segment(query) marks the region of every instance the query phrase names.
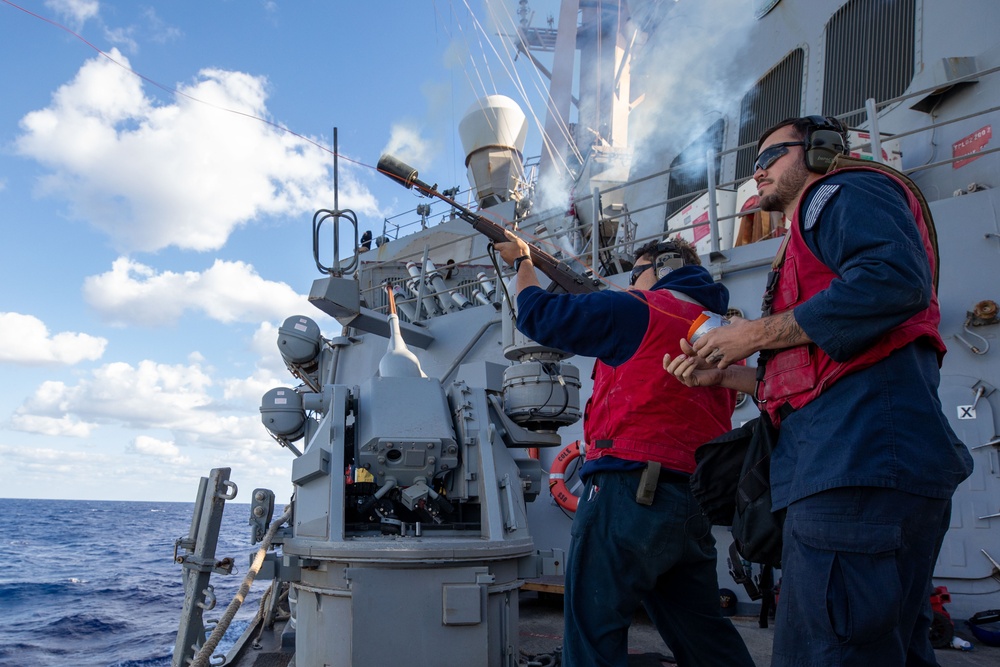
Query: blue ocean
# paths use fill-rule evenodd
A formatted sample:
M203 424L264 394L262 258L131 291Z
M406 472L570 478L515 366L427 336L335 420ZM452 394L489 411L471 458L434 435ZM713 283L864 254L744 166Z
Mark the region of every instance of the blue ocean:
M177 503L0 499L0 506L7 527L2 539L4 563L0 567L0 667L169 667L183 601L182 568L172 561L175 539L188 536L194 503ZM251 552L248 504L227 503L216 557L233 557L236 563L233 576L212 575L218 602L216 609L204 614L207 619L220 617L245 576ZM267 584L258 580L216 653L225 653L248 626Z

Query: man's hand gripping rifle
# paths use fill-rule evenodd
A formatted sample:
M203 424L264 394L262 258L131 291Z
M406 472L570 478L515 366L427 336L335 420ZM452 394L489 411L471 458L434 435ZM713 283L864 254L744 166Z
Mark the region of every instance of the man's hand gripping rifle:
M469 223L476 230L494 242L505 242L510 240L504 228L464 207L452 199L438 192L436 187L418 180L418 171L386 153L380 159L377 166L378 170L409 188L415 188L425 195L437 198L447 203L457 211L460 218ZM571 269L567 264L529 243L528 245L532 264L566 292L576 294L600 291L600 283Z

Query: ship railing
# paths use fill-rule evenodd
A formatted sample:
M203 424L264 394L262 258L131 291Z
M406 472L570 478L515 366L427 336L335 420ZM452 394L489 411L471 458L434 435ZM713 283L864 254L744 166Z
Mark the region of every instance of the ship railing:
M420 229L424 229L439 223L455 219L455 212L452 208L440 213L432 214L429 209L433 202L419 204L413 208L383 219L383 224L381 236L382 241L394 240ZM520 196L529 196L537 181L537 168L541 156L524 158L523 166L526 177L519 187ZM479 207L473 195L473 188L462 189L456 187L442 192L471 211L478 211Z
M572 201L575 207L593 206L595 199L649 180L662 178L676 171L689 170L696 165L705 165L708 187L687 192L626 210L603 213L594 222L618 221L651 210L693 201L707 193L710 199L707 221L667 229L644 237L598 245L597 253L592 252L595 239L592 227L579 221L566 225L566 211L555 210L530 216L537 228L546 232L533 235L531 241L556 248L555 237L578 232L591 239L574 260L588 254L593 258L599 253L621 253L629 247L655 238L709 225L711 248L709 255L712 260L725 259L720 253L720 224L759 212L760 208L750 208L719 216L714 200L715 192L722 189L738 189L748 178L736 178L715 183L715 164L757 144L753 141L721 151L708 150L703 159L695 159L644 175L624 183L580 195ZM941 93L942 88L965 82L976 82L1000 72L1000 66L977 71L933 86L881 101L869 98L864 107L837 115L844 118L865 114L866 123L861 126L872 137L872 141L855 145L852 149L869 150L875 159L881 160L879 113L893 106ZM910 129L894 132L891 136L893 140L931 132L942 127L1000 111L1000 106L992 106L958 117L942 119L932 118L933 122ZM960 160L969 159L970 155L960 155L903 169L903 173L910 174L950 165ZM395 222L405 214L386 219L386 229L391 227L397 239L401 230L407 230L419 224L419 220L405 224ZM984 147L972 154L977 158L1000 152L1000 147ZM465 264L491 264L488 254L467 259ZM418 251L411 257L398 257L393 261L420 260ZM454 243L450 241L434 246L431 250L443 249ZM451 211L438 215L442 220L449 219ZM461 285L447 288L449 292L464 289ZM744 268L731 266L724 273ZM590 269L596 273L596 261ZM373 294L381 286L370 289Z
M760 208L751 208L719 217L714 200L716 189L735 188L745 182L745 178L715 183L715 165L717 161L757 144L749 142L720 152L707 150L705 160L708 187L687 193L625 212L603 216L603 220L613 220L681 200L693 201L707 193L710 201L708 208L709 220L703 223L667 229L665 233L674 233L709 224L712 243L711 253L719 253L719 222L754 214ZM938 94L944 86L937 85L879 102L872 98L867 99L865 106L839 115L845 118L864 113L867 120L866 128L873 140L856 146L851 149L869 149L875 159L882 161L878 112L883 109L911 100ZM961 116L938 121L910 130L892 133L892 138L896 139L932 131L937 128L1000 111L1000 106L994 106ZM600 191L597 195L604 195L644 181L660 177L698 164L702 160L692 160ZM949 87L965 82L973 82L1000 72L1000 65L947 81ZM950 165L969 156L963 155L905 169L903 173L910 174L929 169ZM978 150L974 156L981 157L1000 151L1000 147ZM591 199L594 195L579 198L578 203Z
M550 230L552 221L562 222L565 218L565 212L559 209L531 217L536 229L544 229L542 233L532 234L529 240L537 245L550 247L557 250L561 247L554 240L568 233L589 231L589 226L581 222L564 227L560 226ZM418 250L398 255L390 260L373 264L383 268L390 264L402 266L409 260L424 266L426 255L431 252L445 250L457 242L449 240L435 245L428 245L422 253ZM383 283L361 289L362 296L374 311L382 312L387 309ZM440 291L434 290L427 284L421 298L433 298L459 291L472 300L471 292L475 285L462 284ZM662 237L662 233L655 233L624 242L601 246L599 252L621 252L632 244L639 244ZM693 194L687 193L655 202L646 206L629 209L628 214L634 214L704 194L704 190ZM463 262L464 266L474 266L493 265L489 253L469 257ZM395 279L389 278L390 282L403 284L410 280L412 276L399 274ZM397 304L410 305L416 309L417 297L396 300ZM593 200L593 195L584 195L574 201L577 206ZM670 228L671 233L694 228L702 224ZM635 183L670 172L670 169L657 174L643 177L629 183ZM624 214L603 215L603 220L615 220ZM581 255L587 254L588 246L574 259L579 260ZM504 279L502 275L493 275L494 280ZM609 192L622 186L615 186L604 191ZM504 221L509 227L510 221ZM368 268L374 263L368 262Z
M383 242L387 240L397 240L401 235L405 236L411 233L454 218L453 208L437 214L430 213L430 203L422 203L412 208L383 219L381 238ZM456 202L464 197L467 201L463 205L473 210L477 208L472 196L472 188L461 190L457 188L445 192L453 197Z

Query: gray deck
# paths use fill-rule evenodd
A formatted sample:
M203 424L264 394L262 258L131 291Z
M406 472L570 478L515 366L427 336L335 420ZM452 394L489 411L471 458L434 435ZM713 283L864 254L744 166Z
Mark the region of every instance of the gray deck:
M519 614L521 666L553 665L553 654L562 647L563 622L561 586L546 584L554 587L549 590L522 591L520 595ZM291 645L283 648L276 632L266 631L262 634L260 649L250 649L251 638L256 635L256 628L249 627L239 644L244 650L234 649L226 664L230 667L290 667L295 665ZM630 667L661 667L676 663L658 660L659 656L670 658L671 654L645 615L640 613L633 622L629 637ZM973 651L942 649L935 651L940 667L995 667L1000 664L1000 648L983 645L970 635L962 620L955 619L956 634L972 643ZM757 616L738 614L731 619L743 638L757 667L768 667L770 663L774 624L771 620L766 628L760 628Z
M547 594L522 593L520 609L520 646L522 655L537 655L551 653L562 644L562 596ZM942 649L935 652L941 667L996 667L1000 662L1000 648L982 645L972 637L961 621L956 621L956 634L972 642L974 647L972 651L962 651L951 649ZM629 643L633 667L671 665L671 661L663 663L646 654L671 655L656 631L645 617L640 614L633 623ZM772 620L768 628L760 628L757 617L737 615L731 619L743 638L757 666L766 667L770 664L771 646L774 627Z

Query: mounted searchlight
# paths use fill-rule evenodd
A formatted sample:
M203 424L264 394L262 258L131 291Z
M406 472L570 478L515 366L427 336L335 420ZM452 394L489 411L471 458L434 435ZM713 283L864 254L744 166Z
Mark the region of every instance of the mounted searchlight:
M277 342L280 354L287 364L302 366L314 361L320 352L322 339L319 326L310 318L303 316L291 316L280 326Z
M306 423L306 415L303 407L301 395L293 389L284 387L278 387L270 390L262 397L260 409L262 422L266 429L277 438L293 442L303 437Z

